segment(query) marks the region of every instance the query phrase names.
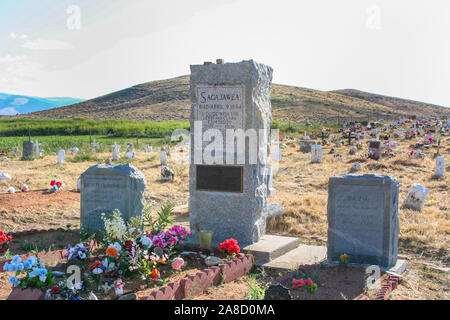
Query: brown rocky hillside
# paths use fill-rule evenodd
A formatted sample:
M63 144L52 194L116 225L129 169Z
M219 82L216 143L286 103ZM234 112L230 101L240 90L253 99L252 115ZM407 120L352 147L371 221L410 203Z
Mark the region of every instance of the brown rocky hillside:
M324 91L283 85L274 84L272 90L273 120L280 120L303 121L307 119L317 121L330 122L337 119L372 120L381 118L390 119L413 115L449 117L450 109L434 105L353 90ZM82 117L94 119L121 118L158 121L173 120L188 120L190 111L189 90L189 76L183 76L170 79L150 82L141 84L80 103L19 116L27 118L63 118Z

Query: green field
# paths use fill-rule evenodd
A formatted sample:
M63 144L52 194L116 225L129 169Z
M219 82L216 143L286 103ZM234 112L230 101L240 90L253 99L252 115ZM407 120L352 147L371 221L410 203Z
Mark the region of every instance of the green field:
M190 130L189 122L166 121L162 122L124 120L101 120L97 121L86 119L0 119L0 149L10 152L16 147L21 148L23 141L28 140L28 132L30 131L32 142L38 140L47 154L63 149L67 150L71 147L77 147L81 150L90 150L90 138L95 138L100 146L97 152L110 151L115 141L123 147L132 142L136 149L146 147L147 145L158 146L170 143L172 132L177 129L183 129ZM273 121L272 128L278 128L283 133L301 133L305 131L319 133L321 128L318 124L312 123L308 124L302 123ZM135 140L138 135L138 141Z
M89 135L84 135L82 136L32 136L31 139L35 144L36 138L42 145L40 149L44 149L46 156L53 152L57 152L61 149L67 150L72 147L77 147L81 150L90 150L90 139ZM111 146L116 142L121 146L121 150L125 150L127 143L131 143L136 147L134 149L146 147L147 145L156 146L160 146L169 142L167 139L159 138L139 138L137 146L136 143L136 138L102 136L96 135L92 137L92 141L95 138L99 144L99 148L97 148L97 152L108 152L113 149ZM20 137L0 137L0 150L5 150L10 153L17 146L21 152L23 141L28 140L28 136L22 136Z

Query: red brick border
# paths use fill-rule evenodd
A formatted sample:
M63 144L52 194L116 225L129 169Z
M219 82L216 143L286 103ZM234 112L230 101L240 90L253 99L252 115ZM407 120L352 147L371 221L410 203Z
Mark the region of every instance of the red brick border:
M143 297L139 300L180 300L187 297L192 297L201 293L206 289L212 286L217 285L224 279L224 283L229 283L249 272L253 268L254 264L253 255L247 254L241 254L237 257L218 266L214 266L197 273L194 275L189 275L177 282L170 283L166 286L154 291L148 296Z
M388 278L383 281L382 280L381 289L378 291L376 299L379 300L388 300L390 293L397 288L399 282L399 278L397 276L389 275Z

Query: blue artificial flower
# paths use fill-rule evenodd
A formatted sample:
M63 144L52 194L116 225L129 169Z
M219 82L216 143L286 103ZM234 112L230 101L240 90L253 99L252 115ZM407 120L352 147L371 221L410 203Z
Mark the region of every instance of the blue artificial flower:
M33 278L39 275L40 274L39 272L39 268L34 267L33 269L34 270L30 272L29 275L30 278Z
M8 268L9 264L10 263L6 262L3 267L3 271L8 271Z
M11 272L17 271L16 270L16 264L9 264L8 267L8 271Z
M47 278L46 273L45 275L41 274L40 276L39 274L39 280L43 282L45 282Z
M15 266L16 271L20 271L24 270L24 264L22 263L17 263Z
M24 265L26 262L26 268L30 268L37 264L37 258L35 256L31 256L25 261Z
M12 263L22 263L22 259L19 255L15 255L12 259Z
M9 277L9 281L14 287L18 287L16 286L19 285L21 281L18 278L11 276Z

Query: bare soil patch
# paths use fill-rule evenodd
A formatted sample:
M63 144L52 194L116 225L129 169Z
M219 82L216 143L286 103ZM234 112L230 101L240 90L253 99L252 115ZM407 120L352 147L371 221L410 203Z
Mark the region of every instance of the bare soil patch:
M39 211L43 209L56 208L62 209L80 202L80 193L72 191L64 190L56 192L52 192L48 190L34 190L36 191L22 192L17 192L13 194L0 194L0 212L16 213L25 210Z

